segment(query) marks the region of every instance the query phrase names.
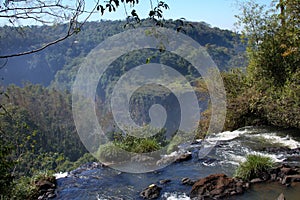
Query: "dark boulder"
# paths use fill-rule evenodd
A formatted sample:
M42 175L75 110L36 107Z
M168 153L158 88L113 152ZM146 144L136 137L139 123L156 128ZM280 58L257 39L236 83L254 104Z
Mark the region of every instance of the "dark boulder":
M172 181L170 179L166 179L164 180L160 180L159 182L161 185L166 184Z
M35 183L35 184L37 187L39 191L41 191L51 189L55 189L56 185L55 187L55 184L47 180L40 180Z
M187 153L183 154L176 158L175 162L182 162L187 161L191 159L192 159L192 154L190 153Z
M38 200L44 200L56 197L55 191L56 187L56 183L55 179L53 180L47 180L43 179L35 182L35 186L37 187L38 193Z
M194 185L196 181L194 181L189 178L183 178L181 181L183 185L190 185L190 186Z
M140 193L140 196L145 199L157 199L160 195L161 190L162 188L154 184L151 184Z

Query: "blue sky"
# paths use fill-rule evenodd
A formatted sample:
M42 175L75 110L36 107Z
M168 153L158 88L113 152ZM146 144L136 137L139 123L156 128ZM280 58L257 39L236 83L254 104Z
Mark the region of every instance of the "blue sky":
M236 19L233 15L239 14L239 11L236 0L164 0L169 5L170 9L164 12L165 19L178 19L182 17L188 20L193 21L203 21L213 26L214 27L218 27L224 29L228 29L233 30ZM107 13L103 16L95 16L92 18L93 20L100 19L125 19L126 15L123 7L119 7L121 8L115 13ZM141 3L135 7L141 17L146 17L149 11L150 5L149 0L140 0ZM268 6L271 4L272 0L257 0L255 1L261 4L265 4ZM128 8L129 12L132 8ZM155 0L152 2L156 2Z
M184 18L190 21L203 21L209 24L213 27L218 27L224 29L234 30L234 23L236 22L236 18L233 16L240 13L237 2L242 2L247 0L164 0L169 6L171 10L164 11L164 19L175 19ZM92 15L89 21L95 21L103 19L106 20L122 20L126 19L125 10L122 3L117 12L113 13L106 12L104 16L102 16L98 13ZM150 8L150 0L140 0L140 3L133 8L127 7L128 14L132 9L136 9L138 13L141 18L147 18ZM86 5L88 10L92 10L96 0L86 0ZM273 0L254 0L261 4L270 5ZM7 24L9 24L7 20L0 19L0 26ZM22 25L35 24L33 21L26 21L25 23L21 23ZM152 0L155 5L156 0ZM106 0L99 1L103 3ZM65 1L70 1L74 3L74 1L68 0Z

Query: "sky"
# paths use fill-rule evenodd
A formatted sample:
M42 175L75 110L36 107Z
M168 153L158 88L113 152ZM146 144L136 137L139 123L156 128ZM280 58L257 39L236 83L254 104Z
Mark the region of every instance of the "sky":
M164 12L164 19L178 19L183 17L187 20L192 21L201 21L205 22L209 24L213 27L218 27L224 29L235 30L234 23L236 22L236 18L233 16L240 13L237 3L237 0L164 0L169 5L170 9L165 11ZM150 8L150 0L140 0L140 5L134 6L140 16L143 18L147 16ZM101 19L125 19L126 17L125 12L123 7L119 7L121 8L115 13L107 13L103 16L97 16L98 20ZM264 4L268 6L271 4L272 0L256 0L256 2L260 4ZM133 8L128 8L129 12ZM95 15L92 19L96 20ZM157 1L153 0L153 3Z
M235 31L234 23L238 20L234 16L239 14L240 12L237 2L242 2L247 0L162 0L169 5L170 9L164 11L164 19L177 19L184 18L189 21L205 22L209 24L213 27L218 27L222 29L227 29ZM122 4L121 5L116 12L112 13L106 12L103 17L99 13L93 14L89 21L108 20L122 20L126 19L125 9ZM140 3L133 8L127 6L128 13L130 13L132 9L135 9L141 18L147 18L150 8L150 0L140 0ZM96 0L86 0L86 6L88 10L92 10L95 5ZM271 4L272 0L254 0L260 4L264 4L268 6ZM7 20L0 19L0 26L7 24ZM30 24L22 23L22 25L35 25L31 22ZM70 2L74 3L75 1L67 0L63 2ZM154 7L157 0L152 0ZM100 0L103 6L105 0ZM0 0L1 4L4 0Z

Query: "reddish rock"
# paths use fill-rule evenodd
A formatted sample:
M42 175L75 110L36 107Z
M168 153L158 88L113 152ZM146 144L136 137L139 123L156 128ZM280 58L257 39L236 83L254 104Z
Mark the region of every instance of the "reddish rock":
M198 180L193 186L190 195L191 198L203 199L207 199L211 198L213 199L217 199L225 197L228 197L232 195L239 194L243 193L246 187L246 183L245 183L240 180L232 178L227 177L225 174L215 174Z

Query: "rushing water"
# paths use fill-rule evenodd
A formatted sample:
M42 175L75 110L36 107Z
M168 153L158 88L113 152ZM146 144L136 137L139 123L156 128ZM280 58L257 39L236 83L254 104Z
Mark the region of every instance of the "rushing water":
M300 147L300 133L296 131L277 131L270 128L263 128L247 127L231 132L224 132L210 137L207 141L218 141L216 147L204 158L198 158L199 150L201 147L201 143L190 145L183 145L181 149L192 153L193 159L189 161L178 163L174 163L163 169L154 172L141 174L130 174L117 171L107 167L101 167L90 169L86 167L81 168L69 173L67 177L58 179L57 199L89 199L94 200L101 199L141 199L138 194L145 188L152 183L159 184L160 180L170 179L172 181L161 186L162 190L160 199L176 200L178 199L185 200L189 199L188 195L192 186L181 185L181 179L187 177L195 180L216 173L223 173L232 176L239 162L244 161L247 154L253 153L266 155L271 157L277 162L285 162L296 165L300 164L300 154L288 154L284 152L266 153L263 149L264 147L281 146L285 146L294 149ZM232 199L250 200L251 199L274 199L282 192L284 192L288 200L298 199L300 192L300 185L288 188L287 188L276 183L272 184L261 184L253 187L243 195L233 197Z

